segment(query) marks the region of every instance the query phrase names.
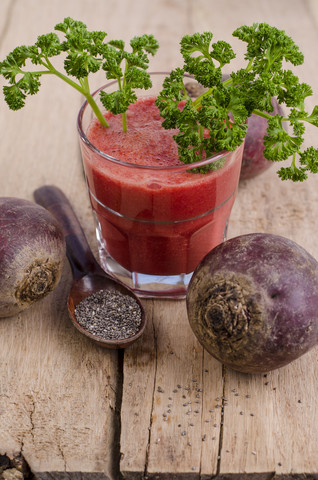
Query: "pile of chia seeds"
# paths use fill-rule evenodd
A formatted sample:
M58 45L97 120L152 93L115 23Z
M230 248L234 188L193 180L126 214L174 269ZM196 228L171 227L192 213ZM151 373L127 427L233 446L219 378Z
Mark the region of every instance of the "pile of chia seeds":
M86 330L90 333L106 340L116 340L129 338L137 333L140 329L142 318L141 308L135 299L128 295L126 295L113 291L101 290L96 293L89 296L82 300L75 308L75 316L78 323Z

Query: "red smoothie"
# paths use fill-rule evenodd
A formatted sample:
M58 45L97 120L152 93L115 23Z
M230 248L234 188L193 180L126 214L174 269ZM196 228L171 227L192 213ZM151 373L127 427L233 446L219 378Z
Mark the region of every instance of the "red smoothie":
M162 119L152 97L138 100L127 112L128 131L123 133L121 116L106 115L110 128L102 127L97 120L93 120L88 129L86 135L90 143L81 141L82 154L92 206L97 215L108 253L121 265L129 271L154 275L178 275L182 273L191 273L203 257L222 240L235 198L240 171L243 145L235 152L227 153L223 167L205 174L190 172L188 166L179 161L177 148L173 135L177 132L165 130L161 125Z

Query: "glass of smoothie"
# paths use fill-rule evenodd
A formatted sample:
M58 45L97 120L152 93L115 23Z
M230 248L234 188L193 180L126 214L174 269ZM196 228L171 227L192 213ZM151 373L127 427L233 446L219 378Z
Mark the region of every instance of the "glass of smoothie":
M96 222L96 231L101 265L109 273L130 287L140 296L149 297L183 298L193 271L204 256L217 245L225 240L230 214L237 192L243 149L243 144L235 152L221 152L212 157L190 165L182 163L178 157L177 145L172 137L177 131L163 129L159 111L155 104L156 97L161 90L166 73L151 74L153 85L152 89L138 93L138 101L130 106L127 115L127 131L123 133L121 116L105 112L109 127L103 127L95 117L86 101L81 108L78 117L78 129L83 162L89 195ZM196 168L206 164L213 164L213 169L206 173L198 173ZM110 91L117 88L117 82L112 82L101 88ZM100 89L93 95L97 103Z

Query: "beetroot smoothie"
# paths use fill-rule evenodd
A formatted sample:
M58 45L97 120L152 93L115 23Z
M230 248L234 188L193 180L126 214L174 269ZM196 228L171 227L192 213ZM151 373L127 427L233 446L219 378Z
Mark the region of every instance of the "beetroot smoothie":
M109 128L102 127L97 120L93 120L86 133L88 142L81 141L82 154L91 202L100 224L101 233L109 255L130 272L165 276L191 273L203 257L218 244L222 242L235 197L240 171L243 145L236 151L227 154L222 167L208 173L196 173L189 171L189 166L179 162L177 148L172 136L177 132L165 130L161 125L162 120L153 98L139 99L135 104L130 106L127 115L128 132L123 133L121 115L106 114Z

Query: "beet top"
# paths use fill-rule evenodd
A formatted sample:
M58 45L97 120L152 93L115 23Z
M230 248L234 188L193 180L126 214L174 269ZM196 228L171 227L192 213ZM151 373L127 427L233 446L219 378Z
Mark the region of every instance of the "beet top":
M262 373L284 366L308 351L318 343L318 263L308 252L291 240L277 235L254 233L233 238L216 247L201 261L191 279L187 294L187 310L190 324L199 341L208 352L223 363L238 371L252 373Z

